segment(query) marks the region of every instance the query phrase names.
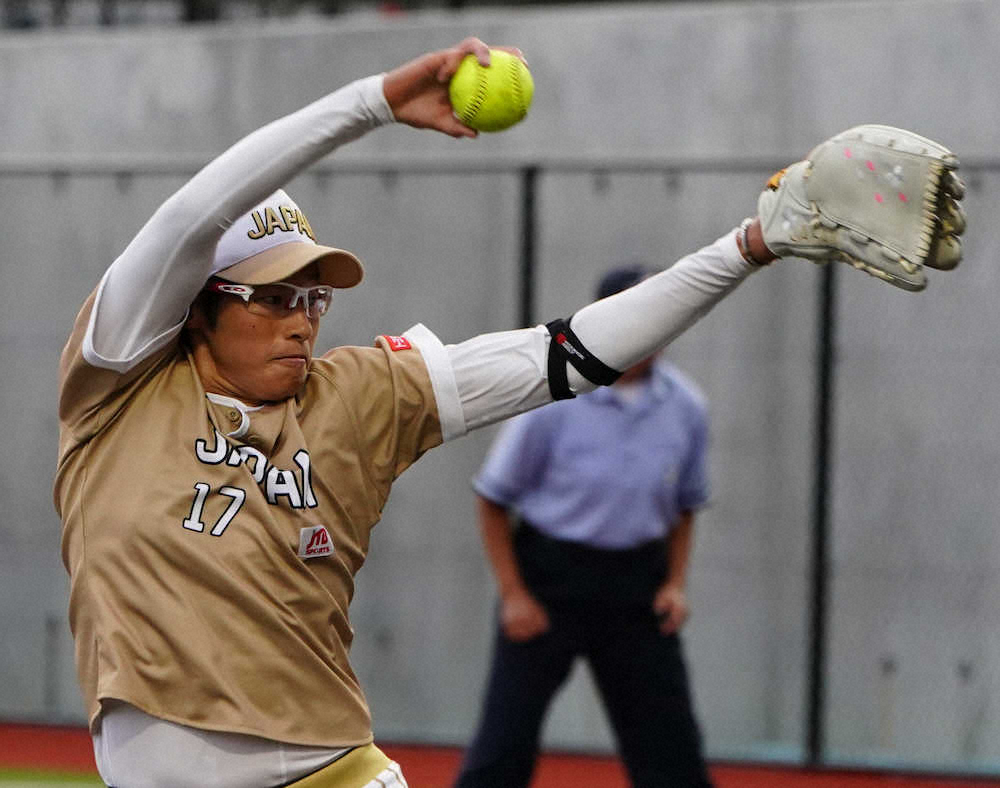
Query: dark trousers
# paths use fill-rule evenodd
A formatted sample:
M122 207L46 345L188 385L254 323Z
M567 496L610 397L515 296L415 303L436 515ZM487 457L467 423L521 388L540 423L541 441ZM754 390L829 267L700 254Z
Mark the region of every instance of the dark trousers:
M541 725L552 698L568 676L575 657L583 657L589 664L616 737L618 749L634 788L712 788L703 759L700 733L693 712L687 672L678 636L661 634L650 604L616 601L610 592L601 600L543 599L551 622L550 631L528 642L512 642L498 630L480 725L467 753L455 788L527 788L536 762Z

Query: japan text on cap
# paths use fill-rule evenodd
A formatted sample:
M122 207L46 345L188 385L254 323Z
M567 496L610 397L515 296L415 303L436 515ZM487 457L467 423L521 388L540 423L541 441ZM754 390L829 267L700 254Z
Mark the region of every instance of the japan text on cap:
M318 263L319 283L338 288L352 288L362 280L364 273L361 263L355 255L344 250L317 244L313 231L306 217L293 200L282 190L278 190L250 211L237 219L221 238L216 249L211 275L234 282L253 285L271 283L285 279L311 263Z

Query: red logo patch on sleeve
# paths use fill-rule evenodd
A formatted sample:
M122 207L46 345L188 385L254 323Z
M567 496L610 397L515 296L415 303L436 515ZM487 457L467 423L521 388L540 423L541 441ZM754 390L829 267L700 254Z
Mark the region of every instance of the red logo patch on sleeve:
M410 349L413 347L407 338L401 336L382 335L382 338L386 340L392 350L397 351Z

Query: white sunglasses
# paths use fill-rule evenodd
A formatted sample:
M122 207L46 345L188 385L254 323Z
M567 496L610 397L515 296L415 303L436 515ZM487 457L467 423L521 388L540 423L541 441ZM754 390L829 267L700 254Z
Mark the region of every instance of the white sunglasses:
M309 318L319 318L328 311L333 293L333 288L327 285L319 285L308 287L301 287L285 282L280 282L254 286L217 280L207 285L206 290L238 296L246 303L248 311L265 316L274 317L283 317L292 313L301 302Z

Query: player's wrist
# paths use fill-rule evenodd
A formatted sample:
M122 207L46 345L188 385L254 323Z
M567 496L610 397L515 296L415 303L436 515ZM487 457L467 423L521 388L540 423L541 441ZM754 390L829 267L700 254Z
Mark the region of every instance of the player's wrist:
M367 116L372 127L377 127L396 123L396 118L385 92L386 73L379 73L357 80L356 84L366 111Z
M740 225L736 233L737 246L744 260L752 265L763 267L778 257L769 249L764 241L759 217L747 217Z

